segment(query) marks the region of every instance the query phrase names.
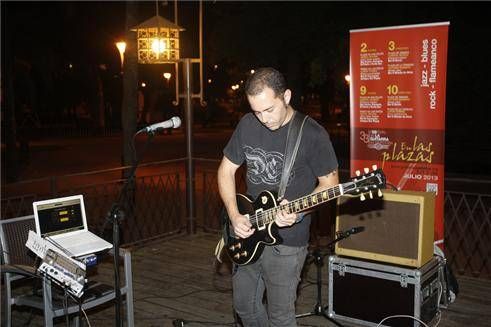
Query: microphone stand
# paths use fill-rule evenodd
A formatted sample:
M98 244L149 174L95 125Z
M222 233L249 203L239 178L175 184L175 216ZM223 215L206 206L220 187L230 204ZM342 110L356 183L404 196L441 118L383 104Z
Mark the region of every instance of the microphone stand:
M112 223L114 260L115 298L115 317L116 327L122 327L121 314L121 293L120 284L119 267L120 259L119 257L120 237L119 233L120 221L124 219L124 210L121 202L125 197L130 184L133 182L136 170L140 161L140 160L137 156L136 159L132 166L129 174L122 188L116 201L112 205L102 229L103 232L108 222ZM148 136L143 149L142 154L146 152L147 148L154 136L156 130L150 130L147 132ZM136 136L142 129L134 135ZM135 151L135 157L136 155L136 149Z
M299 314L296 315L296 318L302 318L316 315L325 317L328 320L337 326L342 326L341 324L329 317L326 311L328 306L323 306L322 301L322 275L323 257L329 253L322 254L320 249L316 248L309 256L312 257L316 266L317 278L316 277L317 291L317 301L312 311L307 313ZM348 238L352 234L348 233L341 233L332 241L325 246L330 250L334 244L344 239Z

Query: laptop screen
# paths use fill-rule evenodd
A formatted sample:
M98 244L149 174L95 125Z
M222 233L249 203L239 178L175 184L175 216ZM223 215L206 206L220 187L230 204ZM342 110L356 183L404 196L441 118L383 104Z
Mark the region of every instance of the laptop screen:
M38 216L41 237L51 236L84 229L84 224L82 214L81 202L79 198L72 199L45 204L38 204L36 208Z

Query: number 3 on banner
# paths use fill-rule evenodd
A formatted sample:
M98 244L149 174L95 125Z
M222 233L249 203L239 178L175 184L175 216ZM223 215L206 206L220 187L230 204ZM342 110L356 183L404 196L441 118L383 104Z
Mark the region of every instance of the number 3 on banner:
M393 41L389 41L388 44L388 50L393 51L395 50L395 42Z

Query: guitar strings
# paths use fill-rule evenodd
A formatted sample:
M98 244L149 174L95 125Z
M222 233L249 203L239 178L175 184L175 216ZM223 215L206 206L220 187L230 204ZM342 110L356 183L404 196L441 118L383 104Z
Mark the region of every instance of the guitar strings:
M305 196L289 203L268 209L268 210L259 212L253 215L251 215L249 220L253 225L258 226L267 224L273 221L278 211L288 208L290 213L296 211L294 206L297 202L299 205L300 211L318 204L323 202L321 193L327 192L327 197L326 201L330 200L336 197L341 195L339 184L329 189L310 195ZM311 199L316 198L316 203ZM306 202L307 204L304 208L303 205Z
M276 216L276 214L279 210L283 210L284 208L289 207L289 212L295 212L294 204L298 204L298 208L301 208L297 212L343 195L341 188L341 186L343 190L349 190L353 183L356 187L356 183L350 182L347 183L339 184L331 188L319 192L314 194L305 196L289 203L268 209L268 210L253 214L249 219L250 223L256 226L260 226L259 223L263 226L273 221ZM322 193L327 192L327 199L323 199ZM357 181L355 178L355 182L361 182L367 178L363 177ZM314 203L313 199L315 197L316 201ZM306 203L305 207L303 207L303 203ZM371 177L375 176L372 172Z

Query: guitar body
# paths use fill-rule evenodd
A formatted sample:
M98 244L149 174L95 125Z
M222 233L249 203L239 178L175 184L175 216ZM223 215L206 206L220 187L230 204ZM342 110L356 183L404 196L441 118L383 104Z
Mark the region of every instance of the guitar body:
M239 211L242 215L246 216L254 229L254 233L246 239L239 238L235 236L230 220L224 208L223 213L223 235L225 243L225 248L229 256L234 263L240 265L245 265L257 261L266 245L273 245L280 244L282 240L279 234L277 225L274 222L278 212L284 210L289 213L297 213L305 211L321 204L335 199L343 195L359 196L361 201L365 201L365 194L369 194L370 198L374 198L372 191L378 190L378 196L382 196L380 189L385 188L386 180L384 173L374 165L372 173L365 167L366 174L362 175L357 170L357 177L352 177L350 181L345 183L336 185L318 192L304 196L281 205L277 201L277 195L270 191L264 191L260 193L256 200L250 198L241 194L237 194L237 203Z
M252 220L251 222L255 230L253 234L246 239L236 238L230 220L225 211L223 217L226 251L233 262L239 265L244 265L253 263L260 257L265 245L274 245L279 244L283 241L279 235L277 225L273 222L264 225L256 224ZM277 206L276 196L273 192L267 191L262 191L255 201L249 197L241 194L237 194L237 204L240 213L247 216L252 216L260 212L273 208Z

